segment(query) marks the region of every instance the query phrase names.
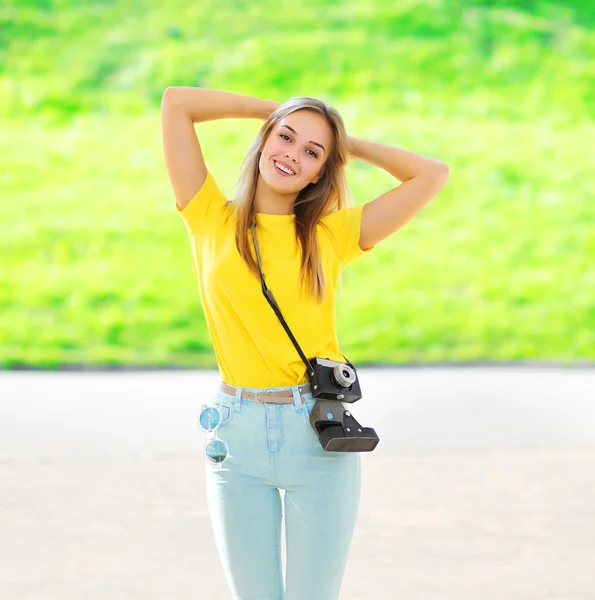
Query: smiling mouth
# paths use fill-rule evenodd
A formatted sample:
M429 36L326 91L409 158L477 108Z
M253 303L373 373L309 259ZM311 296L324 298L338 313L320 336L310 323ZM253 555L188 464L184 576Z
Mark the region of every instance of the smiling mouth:
M273 160L276 170L277 170L284 174L288 176L295 175L295 172L290 169L288 169L279 163L275 160Z

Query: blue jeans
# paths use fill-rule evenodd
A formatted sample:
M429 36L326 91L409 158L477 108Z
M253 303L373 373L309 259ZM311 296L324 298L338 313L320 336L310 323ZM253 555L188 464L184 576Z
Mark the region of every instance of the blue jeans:
M233 600L338 600L359 506L361 478L359 452L324 452L308 420L315 401L310 393L300 393L297 385L274 388L238 388L235 397L218 390L209 405L219 407L223 419L215 433L229 446L229 456L219 469L213 468L204 457L208 505L216 544ZM293 390L293 404L263 403L239 397L242 390L254 392ZM282 511L281 489L285 491L286 576L284 581L282 570L281 541Z

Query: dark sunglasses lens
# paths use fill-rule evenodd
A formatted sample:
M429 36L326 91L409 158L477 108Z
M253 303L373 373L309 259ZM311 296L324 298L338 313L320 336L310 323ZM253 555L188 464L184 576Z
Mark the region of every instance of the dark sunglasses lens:
M220 423L221 419L221 414L219 410L215 407L206 407L201 411L199 418L199 424L202 429L206 431L211 431L215 429Z
M205 449L206 456L209 461L216 464L222 463L226 459L228 455L227 445L223 441L218 439L214 439L209 441L206 446Z

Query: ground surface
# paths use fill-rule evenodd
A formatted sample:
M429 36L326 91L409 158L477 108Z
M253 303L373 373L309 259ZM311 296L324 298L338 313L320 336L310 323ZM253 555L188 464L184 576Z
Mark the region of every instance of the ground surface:
M375 427L382 441L376 450L363 456L363 490L360 514L341 594L341 600L387 599L420 600L595 600L595 371L586 369L421 368L417 369L359 369L365 397L354 406L353 413L362 424ZM216 389L219 374L213 371L164 373L0 373L0 597L4 600L191 600L221 600L229 598L210 528L204 486L204 470L196 418L201 401Z

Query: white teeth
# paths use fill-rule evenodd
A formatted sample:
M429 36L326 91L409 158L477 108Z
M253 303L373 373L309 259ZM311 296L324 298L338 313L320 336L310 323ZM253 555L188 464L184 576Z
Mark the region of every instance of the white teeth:
M294 172L289 170L282 165L275 161L275 163L274 164L281 170L291 175L295 174Z

